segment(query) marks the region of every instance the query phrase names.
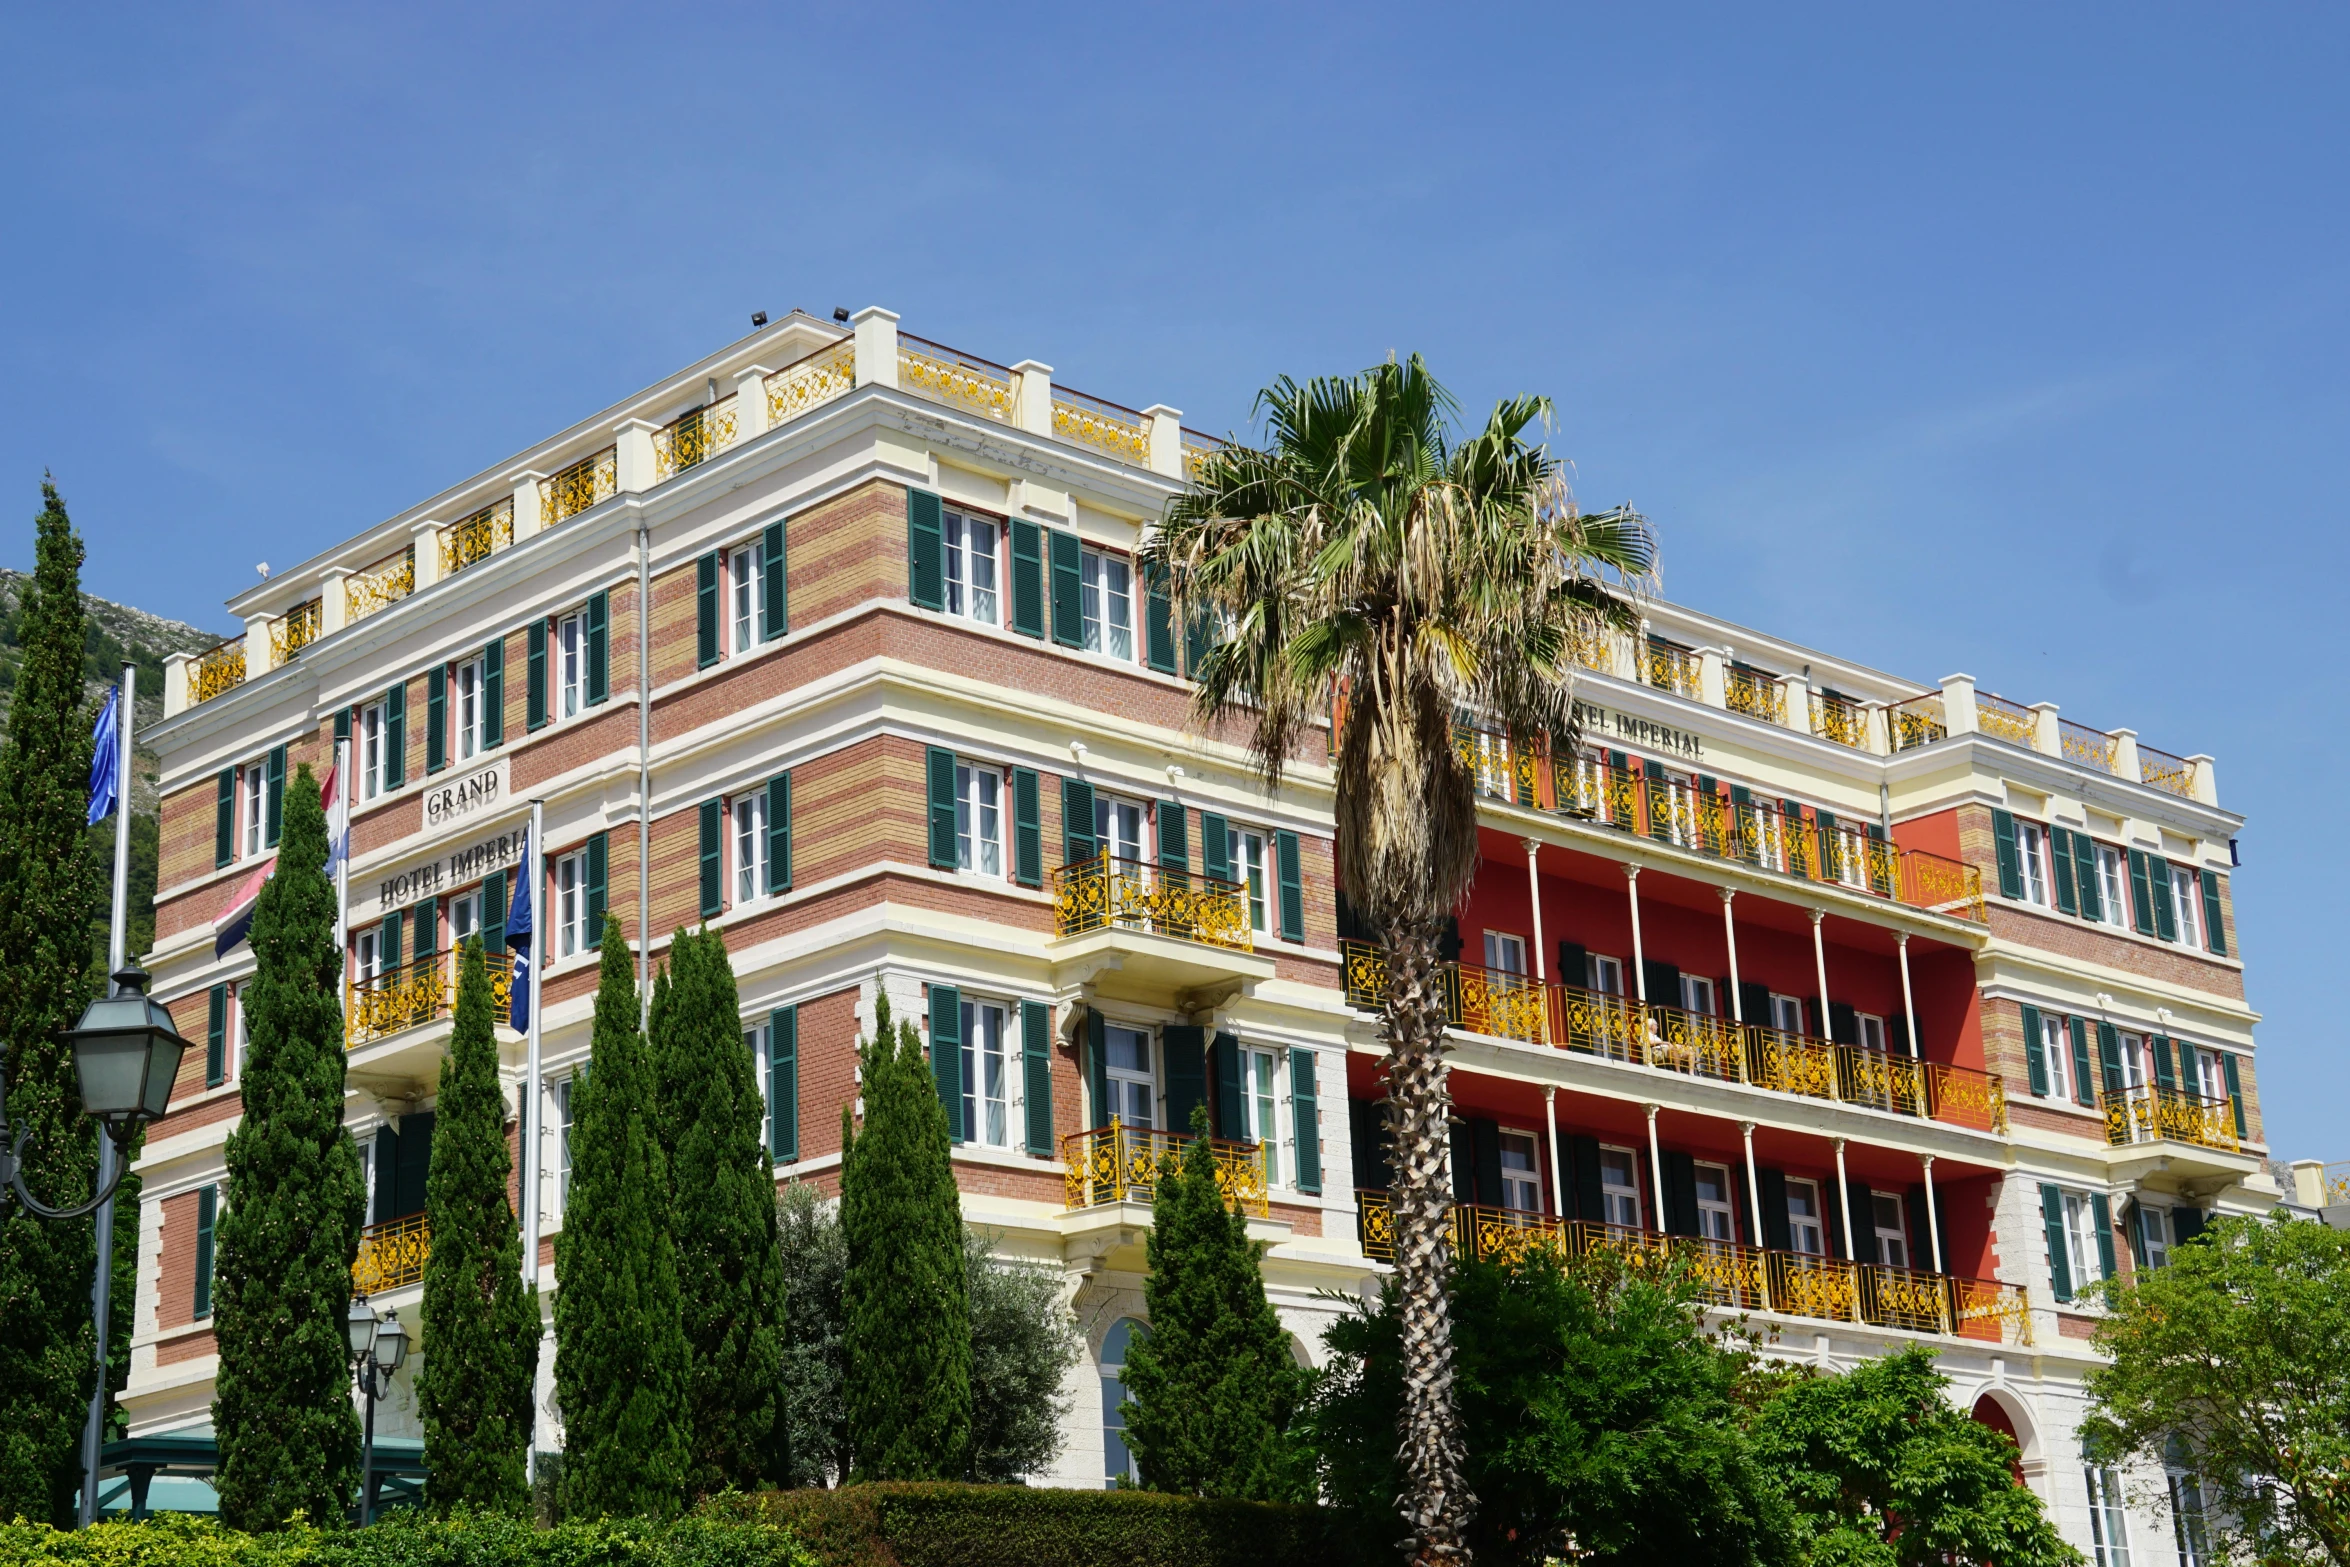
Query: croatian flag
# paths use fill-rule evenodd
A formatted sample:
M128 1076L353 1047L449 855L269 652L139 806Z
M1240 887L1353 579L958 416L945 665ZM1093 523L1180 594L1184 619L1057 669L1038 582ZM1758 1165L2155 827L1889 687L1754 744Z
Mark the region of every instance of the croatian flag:
M223 957L249 935L260 891L274 873L276 860L274 856L240 882L216 918L215 959Z
M350 833L347 790L341 786L339 758L337 764L330 769L322 791L329 843L329 853L324 869L329 881L337 880L349 857Z
M110 689L94 730L86 825L93 826L111 814L118 802L120 783L118 772L120 743L118 730L120 690L118 686Z
M508 948L516 954L511 980L509 1018L510 1026L519 1031L527 1031L530 1023L532 964L531 956L534 916L534 894L538 879L533 847L526 828L522 859L517 872L516 889L508 909L505 929Z

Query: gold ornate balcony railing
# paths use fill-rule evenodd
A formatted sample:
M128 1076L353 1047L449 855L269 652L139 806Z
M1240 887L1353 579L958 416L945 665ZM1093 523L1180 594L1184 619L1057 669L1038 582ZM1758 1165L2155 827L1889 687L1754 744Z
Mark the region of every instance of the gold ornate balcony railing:
M1450 1025L1493 1037L1599 1056L1625 1063L1804 1097L1854 1104L1912 1118L1935 1120L2005 1136L2010 1130L2002 1075L1794 1034L1779 1029L1458 963L1443 964L1439 983ZM1382 949L1364 941L1342 941L1343 979L1349 1005L1376 1011L1386 1003L1387 965Z
M2325 1205L2350 1204L2350 1163L2336 1162L2325 1165L2320 1174L2320 1186Z
M1814 691L1809 694L1811 733L1853 749L1867 749L1870 743L1867 710L1862 704L1833 693Z
M371 1294L421 1281L430 1253L430 1232L426 1216L421 1213L364 1227L352 1267L352 1283L355 1294Z
M444 577L455 575L513 543L513 499L509 496L464 518L443 532L441 539L441 570Z
M2184 798L2192 798L2192 766L2187 760L2141 743L2138 747L2141 781L2147 785L2167 791Z
M1891 706L1887 710L1890 743L1893 751L1899 753L1938 742L1949 735L1942 693L1932 692Z
M1127 1126L1114 1116L1107 1127L1063 1135L1060 1148L1065 1168L1066 1208L1072 1211L1122 1201L1150 1202L1164 1160L1176 1158L1195 1140L1191 1135ZM1210 1139L1219 1189L1228 1206L1255 1217L1268 1217L1270 1211L1263 1150L1256 1144Z
M652 434L656 480L664 480L699 464L734 442L737 431L737 400L732 393L704 407L688 410Z
M1150 433L1148 423L1140 412L1074 391L1056 390L1051 409L1053 433L1057 438L1093 448L1123 462L1146 468L1150 463Z
M539 481L541 527L552 527L616 495L616 447L604 448Z
M1725 705L1728 710L1783 726L1787 720L1785 709L1785 686L1781 680L1763 672L1733 665L1725 669Z
M379 562L366 573L345 580L347 622L357 622L412 594L415 586L415 566L414 547L412 543L396 555Z
M2078 765L2109 774L2115 771L2118 742L2113 736L2068 719L2059 718L2061 752L2065 759Z
M345 1006L347 1050L450 1015L454 1004L456 953L433 953L364 979L347 982ZM512 970L510 959L489 964L493 1021L504 1025L509 1019Z
M855 340L847 337L805 356L764 378L769 428L776 428L854 389L856 370Z
M1242 952L1253 951L1252 932L1244 887L1232 882L1113 857L1105 853L1095 859L1057 867L1054 872L1056 935L1071 936L1115 926L1175 937Z
M322 624L322 600L314 598L294 605L270 627L273 667L281 666L299 654L302 649L319 638Z
M207 701L240 685L246 678L246 643L241 639L232 639L218 644L200 656L189 671L191 705Z
M1222 449L1225 443L1217 438L1185 428L1181 433L1183 469L1186 480L1194 482L1198 480L1203 465L1209 457Z
M1692 700L1699 700L1701 695L1700 660L1693 650L1652 638L1642 645L1640 664L1641 682Z
M1007 367L961 354L942 345L901 333L899 337L899 384L903 390L1009 424L1013 417L1013 374Z
M2032 1343L2026 1295L2014 1284L1751 1246L1742 1242L1683 1236L1479 1205L1453 1206L1448 1236L1455 1255L1507 1262L1546 1260L1568 1269L1594 1261L1654 1277L1683 1268L1701 1300L1712 1306L1739 1311L1771 1310L1790 1315L2017 1345ZM1357 1191L1358 1237L1367 1257L1393 1262L1393 1214L1387 1190Z
M2241 1151L2231 1100L2224 1096L2215 1098L2157 1085L2100 1093L2109 1144L2118 1146L2168 1140L2234 1152Z
M2028 749L2035 747L2037 735L2037 715L2030 709L1988 692L1978 691L1976 695L1977 728L1984 734Z

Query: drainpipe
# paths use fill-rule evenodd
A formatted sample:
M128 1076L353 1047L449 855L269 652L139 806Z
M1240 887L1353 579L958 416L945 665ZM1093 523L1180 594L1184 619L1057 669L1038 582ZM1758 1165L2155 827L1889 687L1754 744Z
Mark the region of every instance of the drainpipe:
M638 796L639 818L639 911L637 955L637 983L640 999L640 1028L649 1029L650 985L650 708L651 685L650 638L652 616L649 563L649 525L641 519L637 530L639 681L639 763Z

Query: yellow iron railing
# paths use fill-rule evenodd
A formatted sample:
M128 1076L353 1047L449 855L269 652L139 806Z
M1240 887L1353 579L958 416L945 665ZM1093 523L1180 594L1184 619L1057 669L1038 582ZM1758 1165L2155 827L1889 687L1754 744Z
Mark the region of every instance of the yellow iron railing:
M1139 412L1073 391L1056 390L1051 409L1053 434L1063 440L1088 446L1123 462L1148 468L1150 461L1150 436L1148 424Z
M243 639L233 639L219 644L203 654L189 672L191 704L207 701L241 684L246 679L246 647Z
M1937 742L1947 737L1948 731L1943 698L1939 692L1933 692L1893 705L1887 709L1890 746L1895 753L1903 752Z
M412 543L398 554L379 563L367 573L345 579L346 621L355 623L412 594L415 584L414 547Z
M2172 1140L2227 1151L2240 1151L2240 1141L2236 1133L2232 1100L2222 1097L2213 1098L2155 1084L2100 1095L2109 1143L2118 1146L2162 1140Z
M1077 935L1114 926L1147 931L1245 952L1254 950L1245 888L1229 881L1113 857L1106 852L1092 860L1063 865L1054 871L1056 935Z
M2325 1205L2350 1204L2350 1163L2336 1162L2325 1165L2321 1172L2320 1183Z
M616 447L604 448L539 481L541 527L552 527L616 495Z
M441 540L441 567L443 577L452 576L489 557L494 552L513 543L513 499L509 496L468 516L444 531Z
M355 1294L372 1294L421 1281L430 1253L430 1232L426 1216L421 1213L364 1227L352 1268L352 1283Z
M764 378L769 428L776 428L854 389L856 369L855 341L847 337L805 356Z
M1856 749L1867 749L1869 742L1867 711L1861 704L1835 694L1813 691L1809 698L1812 733L1835 743Z
M2112 736L2071 720L2059 718L2061 752L2065 759L2079 765L2110 774L2114 772L2119 742Z
M1061 1139L1067 1209L1075 1210L1124 1201L1150 1202L1164 1161L1179 1158L1195 1139L1190 1135L1126 1126L1115 1116L1107 1127L1067 1134ZM1228 1206L1257 1217L1269 1217L1269 1196L1262 1148L1255 1144L1210 1139L1219 1190Z
M1183 468L1185 480L1196 482L1207 459L1226 444L1219 439L1185 428L1181 433Z
M1725 705L1729 710L1779 725L1786 724L1785 687L1782 681L1761 671L1732 666L1725 670Z
M697 465L734 442L737 431L737 398L731 394L701 408L689 410L652 434L656 479L664 480Z
M2192 766L2187 760L2141 743L2138 747L2141 781L2147 785L2167 791L2184 798L2192 798Z
M366 978L349 981L345 990L346 1048L350 1049L450 1015L454 1002L456 954L432 953ZM504 1025L510 1018L512 959L488 964L493 1021Z
M1009 368L960 354L934 342L899 334L899 381L902 389L931 400L953 405L1008 425L1013 417L1013 385Z
M284 665L320 635L322 623L322 600L314 598L297 604L271 626L272 667Z
M1645 684L1694 700L1701 699L1700 661L1695 651L1650 638L1643 646L1641 652L1641 678Z
M2030 709L1988 692L1978 691L1976 695L1977 728L1983 734L2026 748L2035 747L2037 731L2037 715Z

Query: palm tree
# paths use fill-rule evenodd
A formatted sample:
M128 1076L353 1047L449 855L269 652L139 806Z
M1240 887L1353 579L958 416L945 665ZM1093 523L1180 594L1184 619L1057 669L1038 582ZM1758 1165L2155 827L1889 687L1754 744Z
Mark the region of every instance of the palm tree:
M1208 455L1142 551L1143 565L1168 592L1179 624L1207 623L1222 633L1195 670L1194 722L1240 724L1267 788L1314 749L1322 716L1342 713L1335 745L1337 866L1344 893L1385 948L1388 1112L1395 1164L1392 1202L1405 1369L1398 1500L1415 1563L1463 1563L1473 1499L1463 1482L1447 1308L1449 1107L1440 939L1479 861L1474 776L1452 744L1456 714L1473 713L1566 756L1577 741L1572 691L1577 649L1599 632L1636 627L1635 599L1652 581L1654 537L1630 507L1580 514L1560 463L1524 432L1552 412L1547 398L1501 401L1482 430L1455 443L1448 426L1457 406L1416 356L1353 376L1279 381L1256 399L1268 436L1261 450L1235 444Z

